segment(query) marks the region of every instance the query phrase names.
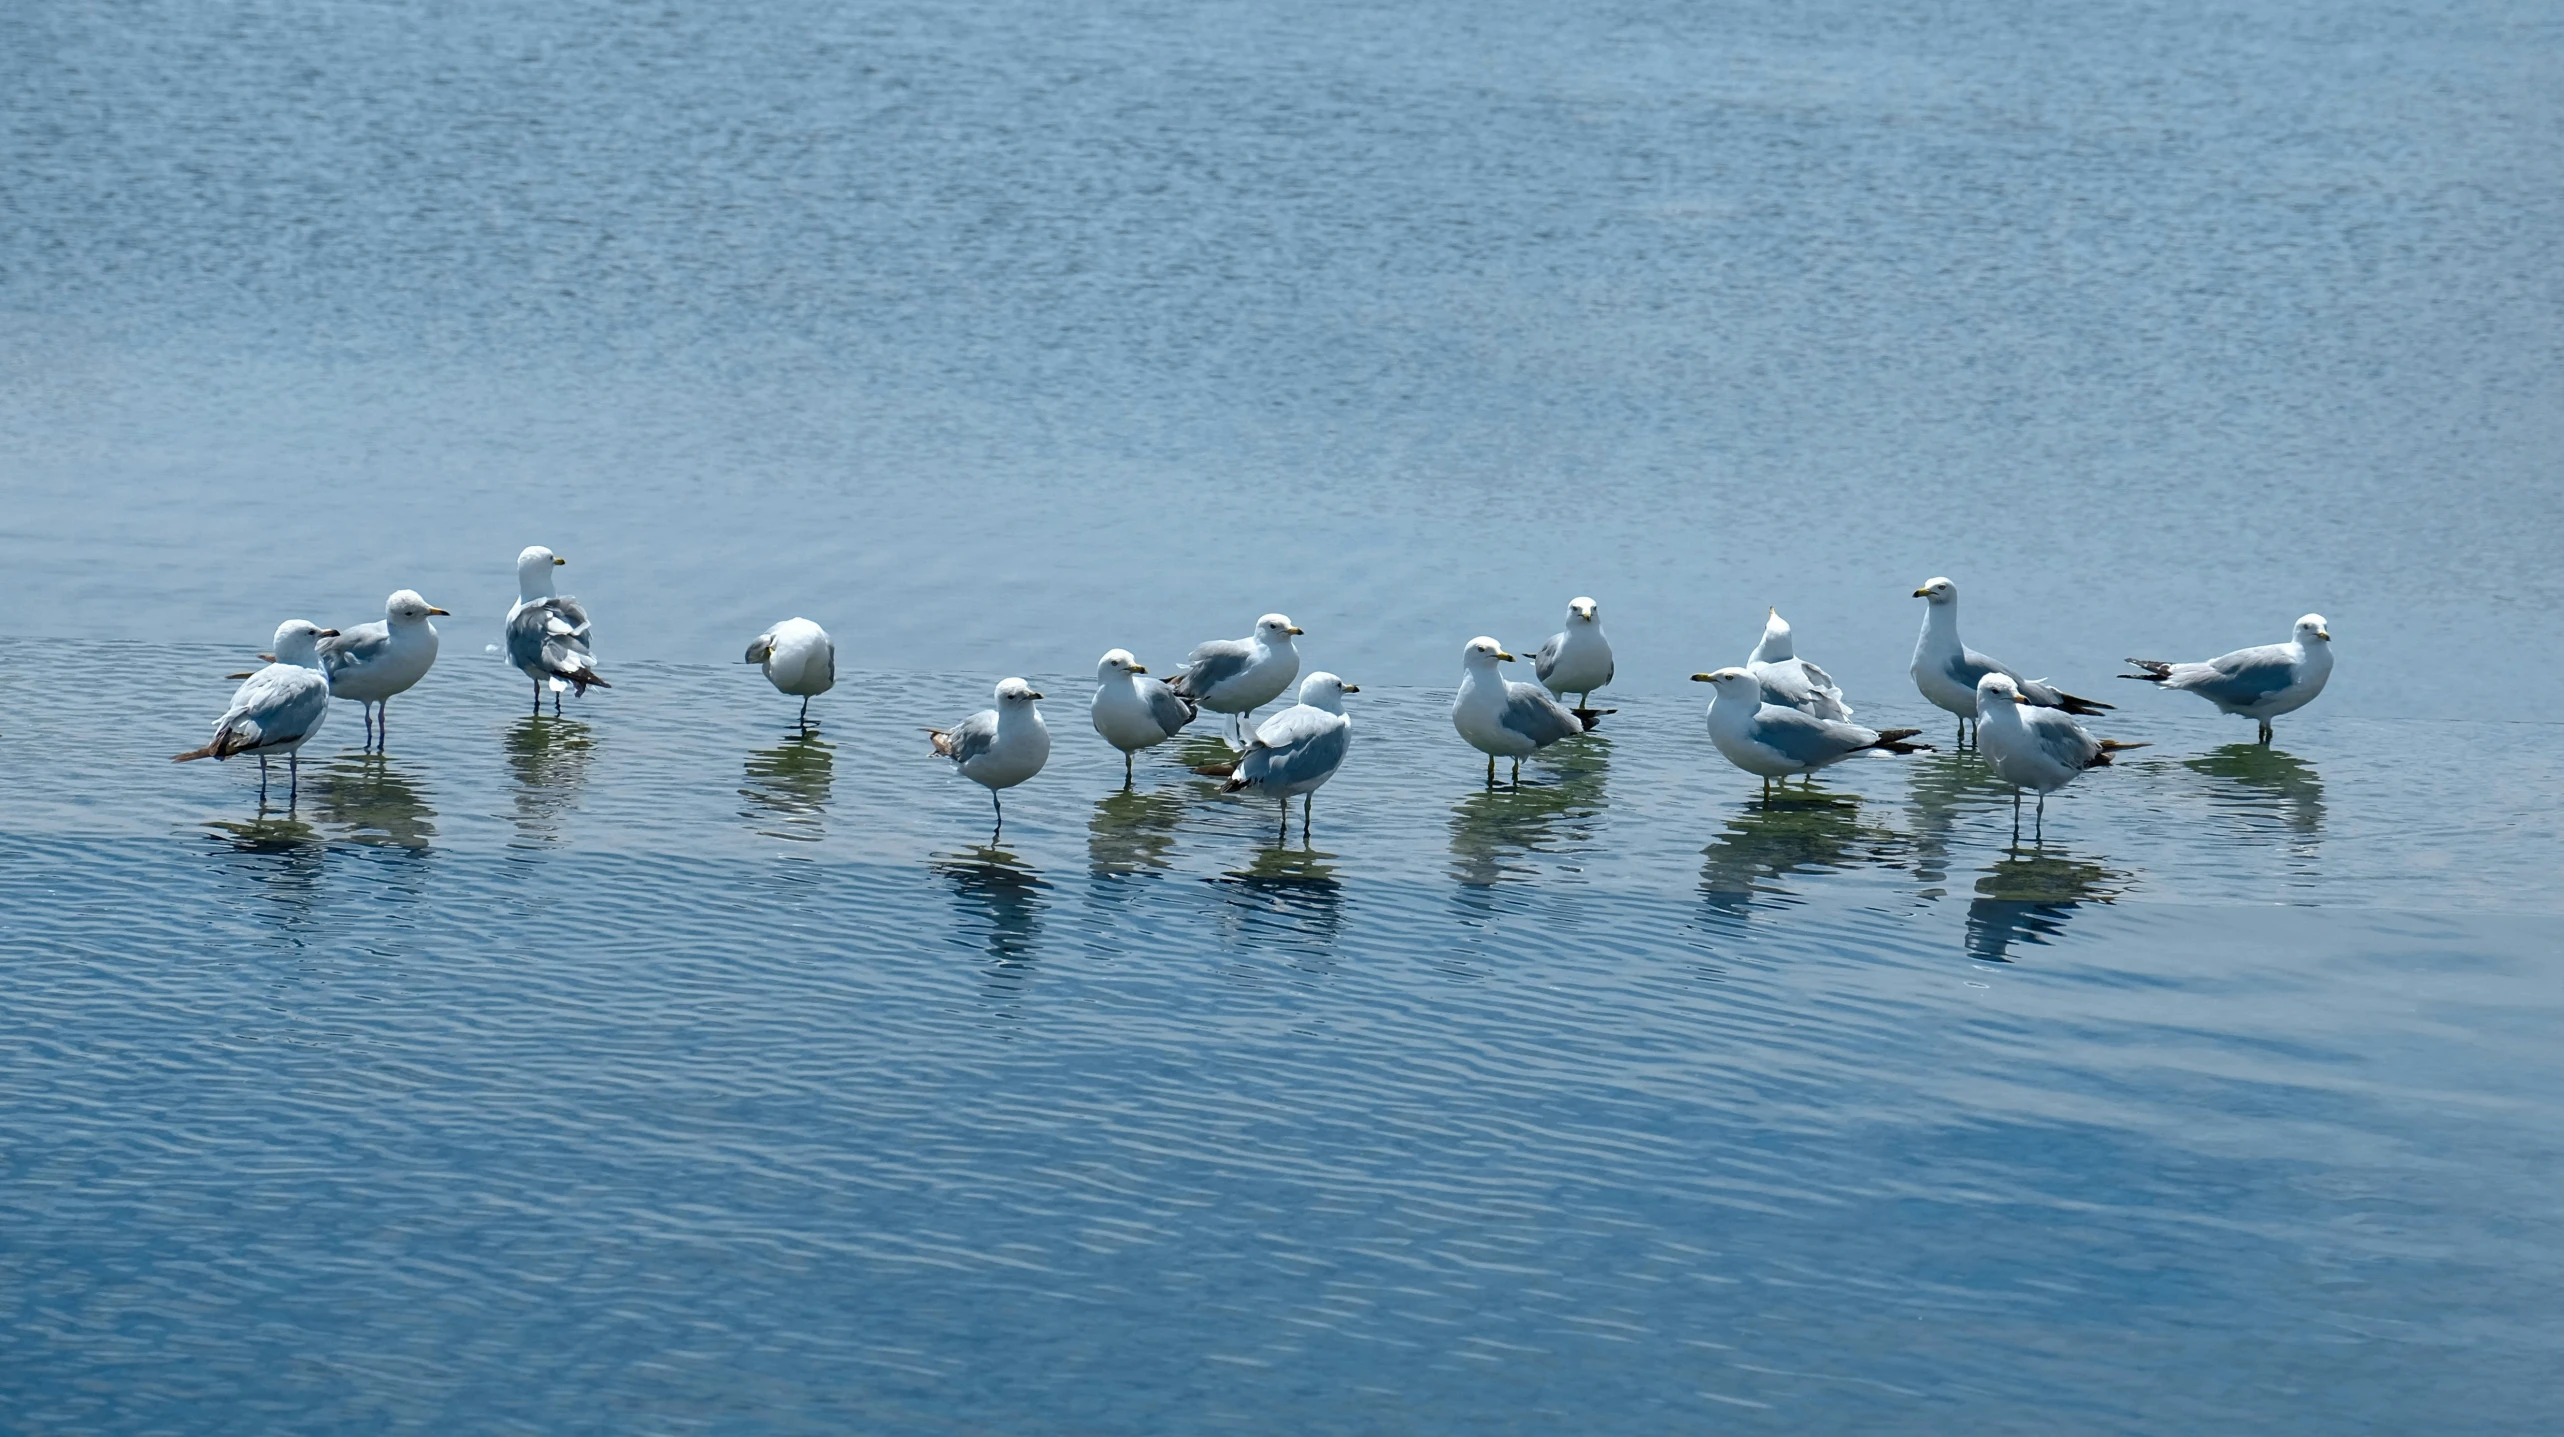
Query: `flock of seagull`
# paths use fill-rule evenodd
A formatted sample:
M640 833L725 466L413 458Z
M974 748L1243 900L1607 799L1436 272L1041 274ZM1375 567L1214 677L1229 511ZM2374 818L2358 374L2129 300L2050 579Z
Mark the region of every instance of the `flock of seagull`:
M1102 655L1089 711L1096 733L1123 754L1129 784L1137 752L1172 739L1206 710L1221 715L1233 760L1194 769L1225 780L1223 790L1278 798L1287 839L1290 798L1302 797L1305 834L1316 791L1344 766L1352 734L1343 699L1360 688L1322 670L1300 677L1299 626L1272 612L1247 637L1201 643L1163 680L1120 647ZM246 674L207 744L174 759L257 757L263 808L270 757L287 760L290 805L298 795L298 751L321 729L333 697L363 705L369 751L387 742L389 701L423 679L439 649L432 617L448 613L407 588L389 596L384 620L337 631L295 618L278 627L266 667ZM2016 825L2023 790L2044 797L2138 744L2096 738L2075 721L2114 707L2065 692L1964 645L1957 632L1957 585L1937 577L1913 592L1928 604L1909 673L1925 700L1956 717L1961 748L1972 737L1995 773L2014 788ZM1915 729L1876 730L1858 724L1838 682L1795 652L1792 628L1774 609L1746 663L1691 676L1713 687L1706 729L1721 756L1769 785L1861 755L1901 755L1928 749ZM1616 673L1595 600L1579 596L1532 660L1533 684L1507 679L1498 666L1517 657L1485 635L1466 643L1451 719L1461 738L1488 756L1486 783L1495 785L1497 760L1509 760L1517 783L1522 759L1589 731L1613 710L1590 706ZM2300 709L2320 694L2331 673L2330 632L2321 614L2306 614L2288 642L2241 649L2195 664L2133 659L2130 678L2203 697L2224 713L2252 718L2268 744L2272 718ZM555 571L567 561L536 545L517 556L519 596L505 620L505 658L532 681L534 708L611 684L595 670L589 615L575 598L555 592ZM933 751L988 791L1002 833L1002 792L1039 774L1050 756L1050 734L1037 705L1044 696L1019 676L998 683L993 707L928 733ZM834 644L821 625L796 616L755 637L744 654L784 696L801 698L799 724L809 727L809 701L835 685ZM1296 702L1258 725L1253 713L1294 688Z

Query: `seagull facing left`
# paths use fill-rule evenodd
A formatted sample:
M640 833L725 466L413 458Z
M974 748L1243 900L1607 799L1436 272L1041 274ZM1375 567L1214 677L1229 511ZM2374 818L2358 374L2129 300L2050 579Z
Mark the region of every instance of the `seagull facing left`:
M766 678L781 693L802 698L798 724L805 732L809 727L809 699L832 689L835 680L833 640L816 622L797 617L785 620L754 639L746 650L744 662L761 664Z
M534 711L539 714L547 687L552 695L555 716L560 713L559 693L567 686L583 697L588 687L612 688L593 668L589 615L574 597L554 594L553 570L568 562L540 545L526 547L516 559L521 596L509 612L504 626L508 660L535 683Z
M290 777L289 809L298 798L298 750L323 727L328 711L331 686L321 667L319 643L339 633L297 618L280 625L273 639L274 660L242 681L225 713L215 722L212 741L200 748L173 756L175 762L253 754L260 762L260 805L264 808L267 792L267 759L271 754L287 757Z
M2089 769L2109 765L2116 753L2149 745L2094 738L2061 709L2035 707L2010 676L1990 672L1978 682L1979 741L1981 752L2000 778L2014 787L2016 833L2021 789L2029 788L2039 793L2039 826L2043 829L2044 798Z
M1878 751L1901 755L1930 749L1930 745L1910 742L1919 729L1874 730L1846 722L1819 719L1805 713L1763 702L1760 682L1748 668L1731 667L1692 676L1694 680L1714 684L1715 693L1707 715L1707 729L1715 747L1735 766L1766 779L1811 773L1862 752Z
M1914 597L1928 600L1926 615L1909 670L1921 694L1932 704L1960 718L1961 742L1965 740L1968 721L1979 717L1976 684L1986 673L2001 673L2014 679L2026 701L2036 706L2059 708L2074 715L2090 715L2109 710L2114 706L2068 694L2041 680L2026 679L2015 670L1965 645L1957 631L1957 588L1947 577L1935 577L1914 591Z
M1540 686L1506 680L1496 665L1515 660L1491 637L1479 636L1463 647L1464 672L1452 708L1453 725L1466 741L1488 755L1487 785L1493 787L1498 756L1513 760L1513 781L1518 784L1522 758L1586 731L1582 719Z
M1118 648L1107 651L1097 663L1098 686L1090 704L1090 719L1098 734L1126 756L1126 788L1135 781L1133 756L1137 750L1171 739L1198 715L1197 704L1173 692L1168 685L1150 676L1145 668L1129 650Z

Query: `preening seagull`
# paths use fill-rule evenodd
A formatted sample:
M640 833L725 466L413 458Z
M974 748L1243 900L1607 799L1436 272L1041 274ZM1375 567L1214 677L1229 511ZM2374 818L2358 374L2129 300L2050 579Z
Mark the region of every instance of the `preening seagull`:
M508 659L535 682L535 712L539 714L546 688L552 693L555 715L560 712L559 693L568 686L582 697L589 687L612 688L594 669L590 645L591 627L587 613L575 598L553 593L553 569L568 563L540 545L525 548L516 559L521 597L508 613L505 626Z
M1010 677L995 686L996 708L979 711L949 729L928 729L935 754L951 759L962 775L989 789L996 816L995 836L1002 831L1003 813L998 791L1027 781L1042 769L1050 752L1050 736L1035 702L1044 697L1020 677Z
M353 626L319 642L318 652L333 698L359 700L366 718L368 748L386 744L388 699L407 691L422 679L437 657L439 638L429 616L447 616L449 611L429 605L419 593L405 588L388 596L385 620ZM378 732L374 719L378 707L384 719Z
M1359 692L1359 685L1346 684L1335 674L1322 671L1311 674L1300 686L1297 704L1264 723L1235 763L1202 768L1196 771L1227 779L1222 792L1255 791L1277 795L1281 802L1281 838L1288 839L1288 798L1304 794L1304 842L1309 829L1314 790L1329 781L1341 767L1349 750L1350 722L1341 705L1344 695Z
M2240 649L2204 662L2182 663L2136 659L2127 660L2147 672L2119 677L2149 681L2164 688L2195 693L2215 704L2222 712L2256 719L2260 743L2272 742L2271 718L2302 708L2322 692L2333 666L2328 625L2322 615L2309 613L2296 622L2291 642Z
M2000 673L2013 678L2029 704L2062 709L2070 714L2089 715L2109 710L2114 706L2067 694L2043 681L2024 678L2017 671L1963 644L1957 630L1957 589L1947 577L1935 577L1913 592L1915 597L1928 599L1927 611L1909 671L1925 699L1960 718L1960 743L1966 742L1968 720L1977 718L1976 683L1987 673Z
M781 693L802 698L798 724L805 732L809 726L809 698L830 691L835 681L833 640L816 622L797 617L785 620L754 639L747 648L744 662L761 664L766 678Z
M1920 730L1902 729L1878 731L1845 722L1819 719L1794 709L1764 703L1759 680L1748 668L1731 667L1692 676L1694 680L1713 684L1716 690L1707 715L1707 729L1715 747L1735 766L1766 779L1813 772L1862 752L1879 751L1901 755L1929 749L1931 745L1909 742Z
M1585 731L1582 719L1537 685L1506 680L1496 665L1515 660L1492 637L1481 636L1464 645L1462 678L1452 709L1452 720L1461 737L1488 755L1487 784L1493 787L1497 757L1513 759L1513 779L1518 784L1521 758Z
M1761 681L1763 701L1828 720L1847 720L1853 714L1836 682L1823 669L1794 655L1793 630L1774 608L1769 610L1763 635L1744 666Z
M1246 639L1207 641L1192 650L1183 666L1165 682L1172 692L1206 709L1228 716L1228 733L1233 746L1243 746L1252 710L1282 694L1298 675L1300 659L1292 638L1305 632L1280 613L1270 613L1260 618L1252 635Z
M2113 754L2147 745L2094 738L2061 709L2035 707L2009 675L1989 672L1978 683L1979 749L1999 776L2015 788L2015 832L2021 788L2030 788L2039 794L2038 824L2043 831L2044 796L2065 786L2085 770L2111 764Z
M1590 710L1590 693L1611 683L1615 671L1613 650L1600 625L1596 600L1581 596L1571 600L1564 628L1545 642L1534 655L1534 675L1551 694L1561 698L1571 692L1578 695L1576 715L1588 729L1598 715Z
M1090 704L1090 718L1097 733L1126 756L1126 788L1134 781L1133 756L1136 751L1170 739L1197 716L1197 704L1173 692L1168 685L1152 677L1129 650L1115 648L1102 655L1097 668L1098 686Z
M273 635L273 662L247 676L214 726L212 740L204 747L175 755L172 761L183 762L210 757L221 761L237 754L254 754L260 762L260 803L263 810L267 793L267 759L274 754L289 759L289 808L298 800L298 749L319 731L327 717L331 686L320 665L319 642L339 634L303 620L288 620Z

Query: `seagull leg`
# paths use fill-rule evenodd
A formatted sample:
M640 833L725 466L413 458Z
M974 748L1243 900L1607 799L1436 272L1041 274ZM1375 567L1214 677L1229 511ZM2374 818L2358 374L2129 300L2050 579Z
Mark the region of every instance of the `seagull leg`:
M259 807L263 814L267 801L268 779L268 769L266 757L262 754L258 757L260 773Z
M1303 826L1304 847L1310 839L1310 823L1313 806L1313 790L1304 797ZM1287 798L1285 804L1287 814Z
M2034 836L2035 840L2043 843L2043 827L2045 790L2040 793L2036 807Z
M1280 816L1280 828L1277 840L1277 847L1287 842L1288 828L1288 794L1281 797L1279 808Z
M1488 759L1486 782L1487 788L1491 790L1495 787L1495 756L1490 752Z
M299 751L288 754L289 770L289 813L294 812L298 804L299 772Z
M542 683L539 679L534 681L533 716L539 717L542 711L543 691Z
M992 845L1002 833L1003 816L1002 809L1002 802L999 797L997 790L991 789L992 806L995 812L995 825L992 831L991 841Z
M552 697L553 707L553 713L554 717L560 717L562 713L559 691L555 690Z
M799 729L806 735L809 728L808 708L809 704L809 696L804 696L802 700L798 722Z
M387 752L388 732L388 698L378 705L377 732L377 752Z
M2273 729L2267 720L2260 720L2258 724L2258 743L2267 746L2273 742Z
M1520 767L1520 759L1513 759L1511 774L1511 787L1519 789Z

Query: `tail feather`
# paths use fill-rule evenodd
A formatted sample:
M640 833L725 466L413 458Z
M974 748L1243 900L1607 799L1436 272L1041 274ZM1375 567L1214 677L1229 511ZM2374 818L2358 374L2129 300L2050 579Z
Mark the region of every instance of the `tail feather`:
M218 744L209 744L194 750L184 752L173 756L172 762L186 762L211 757L219 759L226 756L218 751Z
M2165 661L2130 658L2125 661L2147 671L2139 674L2123 674L2116 677L2160 684L2166 682L2170 676L2173 665Z
M1934 751L1931 744L1908 742L1923 730L1912 728L1881 731L1869 747L1900 755L1923 751Z
M563 675L573 686L574 696L583 696L589 687L612 688L611 684L591 669L582 669L569 672Z
M2059 703L2057 707L2069 715L2088 716L2115 709L2113 705L2083 698L2058 690Z
M949 758L953 755L952 732L928 727L923 730L929 735L931 745L935 754Z

